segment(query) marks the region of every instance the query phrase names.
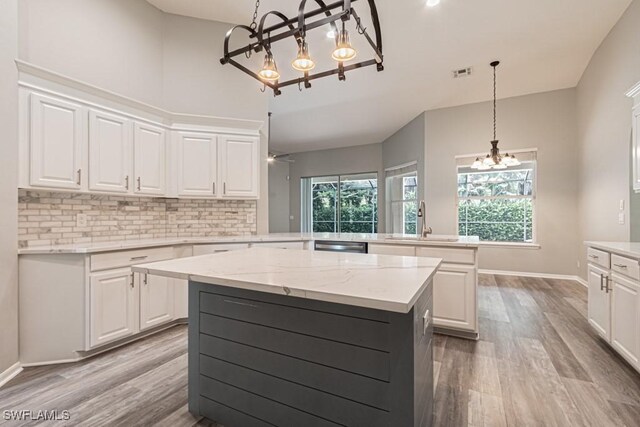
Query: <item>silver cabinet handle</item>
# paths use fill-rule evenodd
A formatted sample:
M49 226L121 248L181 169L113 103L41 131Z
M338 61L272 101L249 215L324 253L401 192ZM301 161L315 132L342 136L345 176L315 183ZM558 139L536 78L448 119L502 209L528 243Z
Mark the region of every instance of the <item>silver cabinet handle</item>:
M600 276L601 280L600 278L600 285L601 291L604 290L604 274L601 273Z
M214 180L213 185L213 193L215 196L216 192L216 184Z
M625 269L629 268L628 267L627 265L619 264L614 264L614 266Z
M140 191L141 189L141 177L138 177L137 180L137 190Z
M595 259L599 259L599 256L595 255L589 255L590 258Z
M147 256L138 256L134 257L131 257L130 260L131 261L143 260L149 257Z
M605 278L605 289L606 293L608 293L612 290L609 286L609 282L612 280L607 276Z
M79 186L81 185L82 177L82 173L81 175L82 169L78 169L77 172L77 185Z
M131 274L131 278L130 283L131 288L134 288L134 277L135 273L132 272Z
M226 182L224 182L223 185L223 194L226 195Z
M148 275L149 274L145 273L144 278L144 285L147 285L148 283Z
M126 190L129 190L129 176L128 174L125 178L125 184Z

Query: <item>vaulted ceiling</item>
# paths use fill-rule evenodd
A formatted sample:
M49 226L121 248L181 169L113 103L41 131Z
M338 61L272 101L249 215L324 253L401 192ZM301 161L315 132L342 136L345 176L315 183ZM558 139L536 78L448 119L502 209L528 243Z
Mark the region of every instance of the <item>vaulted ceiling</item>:
M500 59L498 94L503 98L576 86L595 50L632 1L628 0L444 0L437 7L425 7L426 0L377 1L382 28L386 71L378 73L374 67L347 73L347 82L339 82L337 77L315 80L311 89L299 92L297 87L283 88L283 95L270 100L272 119L272 149L281 152L293 152L381 142L423 111L489 100L492 94L490 61ZM254 5L253 0L146 0L165 12L231 23L250 23ZM325 36L325 30L315 30L309 41L311 52L323 68L331 66L328 59L333 41ZM270 10L278 10L290 17L296 15L299 2L290 0L261 0L260 16ZM287 69L295 54L294 47L280 46L275 52L281 70ZM472 76L456 79L452 78L452 70L472 66ZM361 39L356 45L361 58L372 56ZM354 6L361 16L368 14L367 2L357 1ZM258 85L247 76L247 85ZM352 39L361 38L353 30Z

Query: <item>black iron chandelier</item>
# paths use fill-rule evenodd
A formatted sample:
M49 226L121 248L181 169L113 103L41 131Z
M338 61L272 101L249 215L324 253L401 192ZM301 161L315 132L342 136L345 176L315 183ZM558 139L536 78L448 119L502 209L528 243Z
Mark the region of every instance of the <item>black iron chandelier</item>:
M489 64L493 69L493 139L491 142L492 147L489 154L482 160L478 157L470 168L478 170L503 169L514 166L520 165L520 163L515 156L508 153L502 156L498 147L499 140L497 140L497 117L496 113L497 107L497 94L496 73L496 69L500 63L499 61L494 61Z
M252 22L249 26L243 25L234 26L227 32L224 42L224 56L220 61L223 65L228 63L256 79L266 87L272 88L275 97L281 94L280 88L297 84L301 91L303 86L310 89L312 80L337 74L340 81L344 81L346 72L367 66L376 65L378 71L383 71L382 38L375 0L368 0L374 32L374 39L370 36L362 24L360 16L352 6L357 0L343 0L328 4L321 0L313 0L317 5L316 9L305 12L306 0L302 0L299 6L297 18L290 18L277 11L270 11L257 21L260 0L257 0ZM337 68L311 74L316 65L309 52L309 46L307 42L307 32L328 25L335 36L336 45L331 58L337 62ZM299 77L282 82L272 50L272 44L294 37L297 47L297 55L292 62L292 67L303 74ZM350 36L345 24L352 19L355 20L357 32L365 38L373 50L375 58L345 65L345 63L354 59L357 53L351 44ZM233 59L241 56L250 57L253 52L265 52L263 67L256 73ZM229 52L229 43L232 35L237 28L245 31L248 35L249 44ZM272 15L280 21L265 27L266 19Z

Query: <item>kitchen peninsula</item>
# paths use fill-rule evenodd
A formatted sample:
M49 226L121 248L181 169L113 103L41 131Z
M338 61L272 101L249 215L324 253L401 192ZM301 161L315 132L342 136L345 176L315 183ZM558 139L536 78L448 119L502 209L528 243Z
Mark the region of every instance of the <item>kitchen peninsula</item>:
M191 412L230 426L301 425L431 426L433 408L432 281L442 259L287 250L272 248L252 248L245 250L137 265L132 270L140 274L189 280L189 407Z

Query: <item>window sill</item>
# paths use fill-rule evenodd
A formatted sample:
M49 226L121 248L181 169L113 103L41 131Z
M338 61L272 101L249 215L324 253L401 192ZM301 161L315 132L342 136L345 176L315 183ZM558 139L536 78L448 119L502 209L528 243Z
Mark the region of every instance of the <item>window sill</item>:
M482 242L482 241L478 243L480 247L500 248L519 249L541 249L541 245L536 243L531 243L509 242Z

